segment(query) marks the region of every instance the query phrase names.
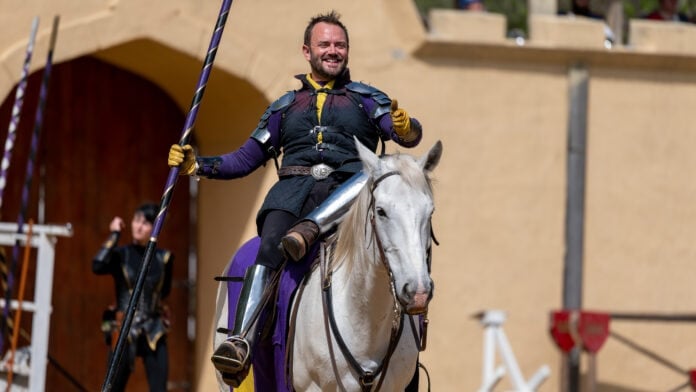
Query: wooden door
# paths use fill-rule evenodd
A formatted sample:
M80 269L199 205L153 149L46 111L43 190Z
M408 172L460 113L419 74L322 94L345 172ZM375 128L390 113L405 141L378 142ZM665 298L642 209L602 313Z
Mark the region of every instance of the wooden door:
M90 57L82 57L66 63L54 65L45 110L45 120L37 156L27 219L39 220L39 199L44 204L45 224L72 224L74 235L70 238L59 238L56 248L47 383L47 391L99 390L106 374L107 352L100 326L102 311L115 301L112 277L91 274L91 260L109 233L108 224L118 214L128 223L121 237L121 245L130 241L129 222L136 207L144 201L160 202L169 169L166 162L169 146L178 141L185 116L172 100L157 86L131 73ZM172 311L172 327L168 337L170 390L188 390L192 373L192 343L187 337L187 320L189 313L188 256L190 232L188 182L182 178L177 184L166 220L157 243L158 247L170 249L174 255L174 279L172 291L167 302ZM2 221L16 222L42 72L37 70L29 79L26 97L10 165L1 213ZM0 107L0 141L5 141L14 97L14 90ZM139 359L127 390L144 391L148 389L142 363ZM23 316L22 329L31 331L30 316ZM35 283L29 278L27 296L31 299ZM29 276L33 277L35 263L30 263Z

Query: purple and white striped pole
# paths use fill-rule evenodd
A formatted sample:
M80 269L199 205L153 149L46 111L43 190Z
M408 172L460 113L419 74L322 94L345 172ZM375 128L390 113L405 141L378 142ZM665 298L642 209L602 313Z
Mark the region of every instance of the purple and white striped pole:
M44 112L52 66L53 53L57 36L59 17L55 15L52 29L46 63L43 71L38 103L35 113L35 121L30 145L30 149L26 167L25 180L23 185L20 210L17 221L17 233L22 234L27 211L29 196L31 189L34 165L39 139L43 124ZM8 270L6 274L7 278L7 286L5 289L5 303L9 304L11 299L14 286L14 277L21 246L19 239L17 239L14 244ZM9 306L4 307L3 319L9 326ZM0 353L2 350L2 340L0 340ZM20 326L11 326L12 329Z
M3 157L0 163L0 207L2 207L3 195L6 183L7 173L10 164L11 154L16 136L16 131L18 126L24 99L24 94L28 78L29 67L33 51L36 34L38 27L39 20L38 16L33 19L29 41L27 46L25 59L22 70L20 81L17 87L7 136L5 144Z
M157 238L161 230L172 195L179 171L179 167L171 167L161 201L159 211L154 224L152 234L145 251L136 283L133 290L119 334L117 343L109 362L107 374L101 392L107 392L112 389L114 377L117 372L129 333L138 301L143 289L144 283L151 264L152 258L156 249ZM181 146L187 144L190 137L213 64L231 5L233 0L223 0L218 16L214 30L199 78L198 82L179 142Z
M29 67L33 51L36 34L38 27L39 19L38 16L33 19L29 41L26 49L26 53L21 75L16 91L3 156L0 162L0 208L2 205L3 195L6 183L8 169L10 165L11 154L16 136L16 132L19 122L24 99L24 94L28 79ZM8 300L4 306L3 316L0 320L0 353L2 353L4 338L7 332L8 322L6 315L9 311L10 304ZM8 276L8 269L3 255L0 259L0 281L3 289L7 291L9 287Z

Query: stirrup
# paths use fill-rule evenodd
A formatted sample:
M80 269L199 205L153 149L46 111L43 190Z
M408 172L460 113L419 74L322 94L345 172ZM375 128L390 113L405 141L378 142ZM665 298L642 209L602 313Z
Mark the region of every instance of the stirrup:
M234 374L230 373L221 372L223 382L233 388L239 388L248 375L249 367L245 370Z
M219 345L212 355L211 359L216 369L222 373L224 379L226 374L233 376L240 372L243 372L246 367L247 372L249 367L250 346L247 340L236 336L231 336Z

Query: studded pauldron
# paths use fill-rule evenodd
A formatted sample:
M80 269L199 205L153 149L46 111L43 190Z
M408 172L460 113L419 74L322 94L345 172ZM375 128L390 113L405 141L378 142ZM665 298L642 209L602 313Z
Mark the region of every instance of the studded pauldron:
M271 135L268 129L268 121L272 114L287 107L294 101L295 95L295 91L289 91L271 104L262 115L256 129L252 133L250 137L258 141L262 145L269 156L276 158L278 154L271 142Z
M374 120L378 119L382 115L390 112L391 100L385 93L370 85L358 82L351 82L346 85L347 90L358 93L362 95L366 95L373 99L377 104L371 115L372 119Z

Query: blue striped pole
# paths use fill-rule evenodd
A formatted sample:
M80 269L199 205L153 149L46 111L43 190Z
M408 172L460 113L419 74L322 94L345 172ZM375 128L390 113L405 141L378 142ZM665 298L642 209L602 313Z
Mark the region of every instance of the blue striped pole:
M161 200L159 211L154 224L152 234L145 251L136 283L133 290L113 354L110 359L107 374L101 391L106 392L111 390L115 376L117 372L131 326L138 301L143 289L144 282L150 267L152 258L156 249L157 239L162 227L179 172L179 167L171 167ZM223 0L216 24L199 78L198 82L179 142L181 146L187 144L190 137L213 64L231 5L233 0Z

